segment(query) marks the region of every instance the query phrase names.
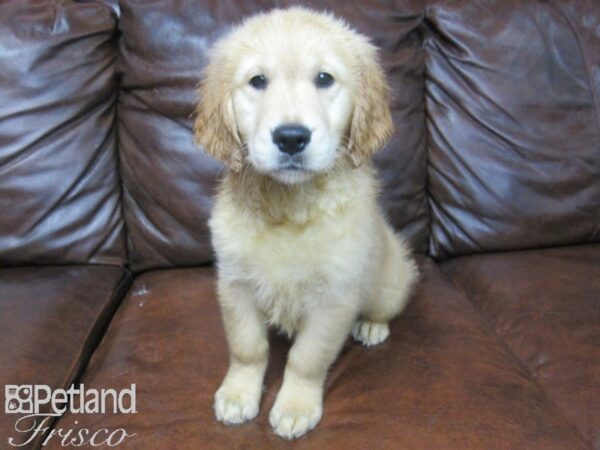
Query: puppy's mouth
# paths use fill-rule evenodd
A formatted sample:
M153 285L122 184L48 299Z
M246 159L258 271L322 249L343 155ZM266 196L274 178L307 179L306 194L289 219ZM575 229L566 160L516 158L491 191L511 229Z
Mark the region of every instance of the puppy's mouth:
M277 180L285 184L295 184L303 182L311 178L314 172L306 166L306 163L301 155L281 157L275 170L271 171L271 176Z
M307 169L301 164L295 164L294 163L290 164L281 165L275 170L278 171L307 171Z
M306 164L302 155L295 155L293 156L287 156L279 158L278 164L276 170L277 172L284 171L310 171L306 166Z

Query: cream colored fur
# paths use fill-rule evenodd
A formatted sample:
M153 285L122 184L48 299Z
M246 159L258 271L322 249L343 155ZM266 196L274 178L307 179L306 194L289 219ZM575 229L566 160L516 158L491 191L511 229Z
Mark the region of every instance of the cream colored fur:
M196 138L210 154L225 162L230 169L220 185L210 223L219 272L218 291L230 353L230 368L214 399L217 419L231 425L252 419L258 414L264 374L268 358L267 327L273 324L293 338L282 385L269 417L275 432L285 438L297 438L313 428L322 416L323 386L327 371L349 334L367 346L381 343L389 334L388 322L404 308L418 273L406 247L387 224L377 204L378 184L369 156L383 145L393 131L389 109L389 90L372 44L334 17L295 7L252 17L216 44L200 88ZM302 123L313 129L313 138L304 152L306 170L290 173L278 169L278 150L271 142L270 131L280 123ZM318 90L313 82L316 73L326 70L335 76L334 86ZM258 73L266 73L270 83L261 93L248 86L248 79Z

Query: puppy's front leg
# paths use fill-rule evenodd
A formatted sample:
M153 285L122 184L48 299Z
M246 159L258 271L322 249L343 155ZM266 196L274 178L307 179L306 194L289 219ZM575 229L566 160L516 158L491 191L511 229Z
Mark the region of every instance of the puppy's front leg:
M262 314L258 309L252 298L244 288L224 281L219 281L219 298L230 355L230 365L224 380L215 395L215 411L217 419L227 424L239 424L254 418L258 413L264 375L267 366L268 356L267 324Z
M348 335L356 316L353 310L344 306L327 307L313 308L308 312L289 352L283 383L269 416L270 422L277 434L287 439L298 438L316 426L322 415L322 406L323 388L328 369L336 357Z

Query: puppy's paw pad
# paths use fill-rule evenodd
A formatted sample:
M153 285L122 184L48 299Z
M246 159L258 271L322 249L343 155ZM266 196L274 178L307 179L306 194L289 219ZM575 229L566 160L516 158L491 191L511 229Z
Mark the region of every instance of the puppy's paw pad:
M235 388L231 386L222 386L215 395L215 401L214 406L216 418L227 425L234 425L241 424L254 418L258 415L259 410L260 392L258 395L242 388Z
M321 401L316 401L312 402L305 399L304 401L293 400L283 401L277 401L270 413L269 420L276 434L286 439L295 439L300 437L315 427L321 418L322 414L322 406Z
M386 340L389 335L389 327L387 323L379 323L364 321L357 321L352 330L351 335L357 341L368 347L376 345Z

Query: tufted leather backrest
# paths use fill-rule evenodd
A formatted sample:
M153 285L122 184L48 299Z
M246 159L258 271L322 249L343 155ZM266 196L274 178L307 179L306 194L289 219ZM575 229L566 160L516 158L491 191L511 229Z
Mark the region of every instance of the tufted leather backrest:
M596 0L550 1L495 1L439 2L428 9L427 20L430 30L426 45L426 103L428 115L429 185L431 212L431 231L430 252L437 258L469 253L593 242L600 241L600 9Z
M0 3L0 264L89 262L122 264L125 260L124 235L120 195L127 229L129 261L134 270L210 263L213 258L207 226L215 184L224 168L193 145L192 126L196 87L211 43L244 17L260 11L297 4L334 12L377 43L394 93L393 110L396 132L388 147L374 157L383 185L381 203L396 229L408 237L416 250L441 259L461 254L600 241L600 11L595 0L514 0L357 2L272 0L209 2L205 0L76 2L66 0L54 2L30 1Z
M206 50L221 35L245 16L277 6L283 7L299 3L322 10L331 10L345 18L358 30L371 36L382 49L383 59L394 90L394 116L397 132L389 146L375 157L384 186L382 202L394 225L411 239L417 250L426 252L428 237L428 210L425 192L426 165L421 40L417 29L422 20L422 11L408 3L393 6L386 2L361 2L349 8L348 2L336 1L323 2L241 1L213 2L185 0L169 2L141 2L124 0L119 3L121 37L119 47L121 81L119 103L119 144L124 191L125 216L129 233L130 259L135 270L167 266L200 264L212 261L213 257L206 223L212 204L212 194L222 166L193 145L192 124L196 87L206 60Z
M64 263L87 263L123 264L125 260L124 234L120 203L120 183L118 175L114 123L115 116L116 82L114 70L115 53L113 37L116 24L109 8L97 3L29 1L0 2L0 264Z

